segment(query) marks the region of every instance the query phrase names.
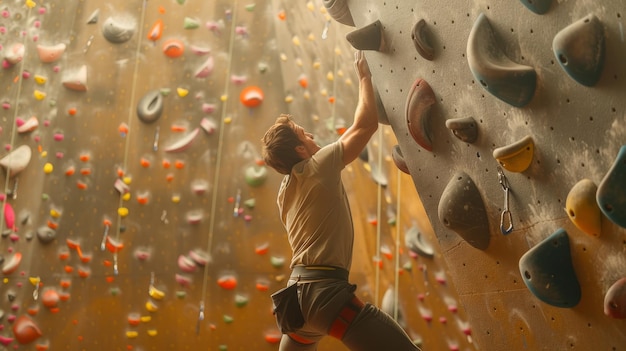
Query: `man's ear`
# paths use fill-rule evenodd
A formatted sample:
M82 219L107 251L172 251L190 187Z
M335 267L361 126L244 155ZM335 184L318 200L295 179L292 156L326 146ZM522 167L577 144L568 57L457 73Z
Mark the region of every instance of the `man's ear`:
M299 145L295 147L295 149L296 153L302 158L304 159L305 158L308 156L305 148L304 145Z

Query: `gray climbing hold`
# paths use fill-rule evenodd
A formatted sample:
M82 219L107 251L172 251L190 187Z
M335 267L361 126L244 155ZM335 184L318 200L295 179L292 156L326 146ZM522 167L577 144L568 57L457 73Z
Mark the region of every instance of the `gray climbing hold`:
M434 49L431 43L431 34L428 28L424 19L420 19L414 26L412 30L411 37L415 47L417 51L424 59L432 61L434 58Z
M620 149L618 154L612 166L599 184L596 195L596 199L599 207L606 217L619 226L626 229L626 185L625 181L626 177L626 145L623 145Z
M348 4L348 0L323 0L323 4L327 11L330 16L338 22L345 25L354 27L355 26Z
M552 0L520 0L524 6L526 6L528 9L537 14L545 14L550 9L552 2Z
M414 225L405 232L405 244L409 250L423 257L430 258L434 257L434 249L430 242L426 239L417 226L418 225Z
M479 191L472 179L464 171L458 171L452 178L442 193L438 207L438 217L445 227L455 232L460 236L468 243L477 249L484 250L489 246L490 237L489 224L487 214L483 200Z
M37 229L36 234L39 241L43 244L47 244L53 241L56 237L56 232L52 229L47 226L42 226Z
M401 150L399 144L398 146L397 144L393 146L392 151L392 158L394 163L398 169L407 174L411 174L406 163L404 159L403 154Z
M518 64L509 59L502 50L496 41L494 32L486 16L481 13L474 24L469 36L467 46L467 57L470 70L474 76L487 91L499 99L513 106L524 107L533 97L536 86L536 73L533 67Z
M429 151L432 151L432 141L430 125L431 113L432 107L436 101L434 93L429 84L423 79L417 79L413 84L408 94L405 109L405 116L409 131L411 135L418 145Z
M573 267L568 234L563 228L559 229L527 252L520 258L519 265L520 272L524 281L530 292L542 301L556 307L568 308L576 306L581 298L581 289Z
M104 22L102 30L103 35L110 43L118 44L126 42L132 38L136 29L136 25L134 20L130 17L124 17L118 17L116 18L110 17Z
M100 9L98 8L90 15L87 21L87 24L94 24L98 22L99 17Z
M618 280L610 287L606 293L604 301L604 314L610 317L618 319L626 319L626 277L625 277Z
M600 78L604 66L605 56L605 38L603 25L595 15L591 14L571 24L555 35L552 46L555 55L560 65L570 77L580 84L587 86L594 86Z
M142 122L147 123L152 123L159 119L162 114L163 110L163 99L162 95L159 90L152 90L144 95L140 100L137 106L137 113L138 117Z
M477 124L473 117L464 117L462 118L448 119L445 124L447 128L451 130L456 137L464 142L471 143L475 142L478 136L478 129Z
M382 23L378 20L347 34L346 38L353 47L358 50L366 50L383 51L384 49L383 30Z

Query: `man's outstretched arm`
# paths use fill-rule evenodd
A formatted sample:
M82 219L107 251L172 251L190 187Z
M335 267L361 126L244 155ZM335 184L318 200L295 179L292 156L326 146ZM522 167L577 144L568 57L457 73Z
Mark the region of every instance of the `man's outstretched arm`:
M339 139L343 146L343 159L345 166L357 158L365 147L372 136L376 131L378 127L378 114L375 101L374 90L371 79L371 73L363 52L357 51L355 54L355 68L359 81L359 96L354 116L353 124L349 127Z

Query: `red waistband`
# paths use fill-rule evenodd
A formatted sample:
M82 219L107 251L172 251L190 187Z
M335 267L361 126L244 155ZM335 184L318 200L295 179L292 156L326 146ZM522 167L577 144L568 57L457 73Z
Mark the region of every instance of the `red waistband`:
M360 313L364 306L363 302L355 296L354 296L352 300L348 301L342 309L337 317L331 325L328 334L340 340L342 339L345 333L350 325L358 314Z

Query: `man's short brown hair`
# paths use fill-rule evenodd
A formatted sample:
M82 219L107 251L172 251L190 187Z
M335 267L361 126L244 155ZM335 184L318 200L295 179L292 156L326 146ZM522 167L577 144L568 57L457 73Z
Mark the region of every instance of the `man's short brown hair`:
M296 147L302 144L295 132L293 128L294 123L291 116L286 114L281 114L276 120L274 124L270 127L261 140L264 144L262 154L263 159L266 164L282 174L290 174L291 170L294 165L302 160L296 151Z

